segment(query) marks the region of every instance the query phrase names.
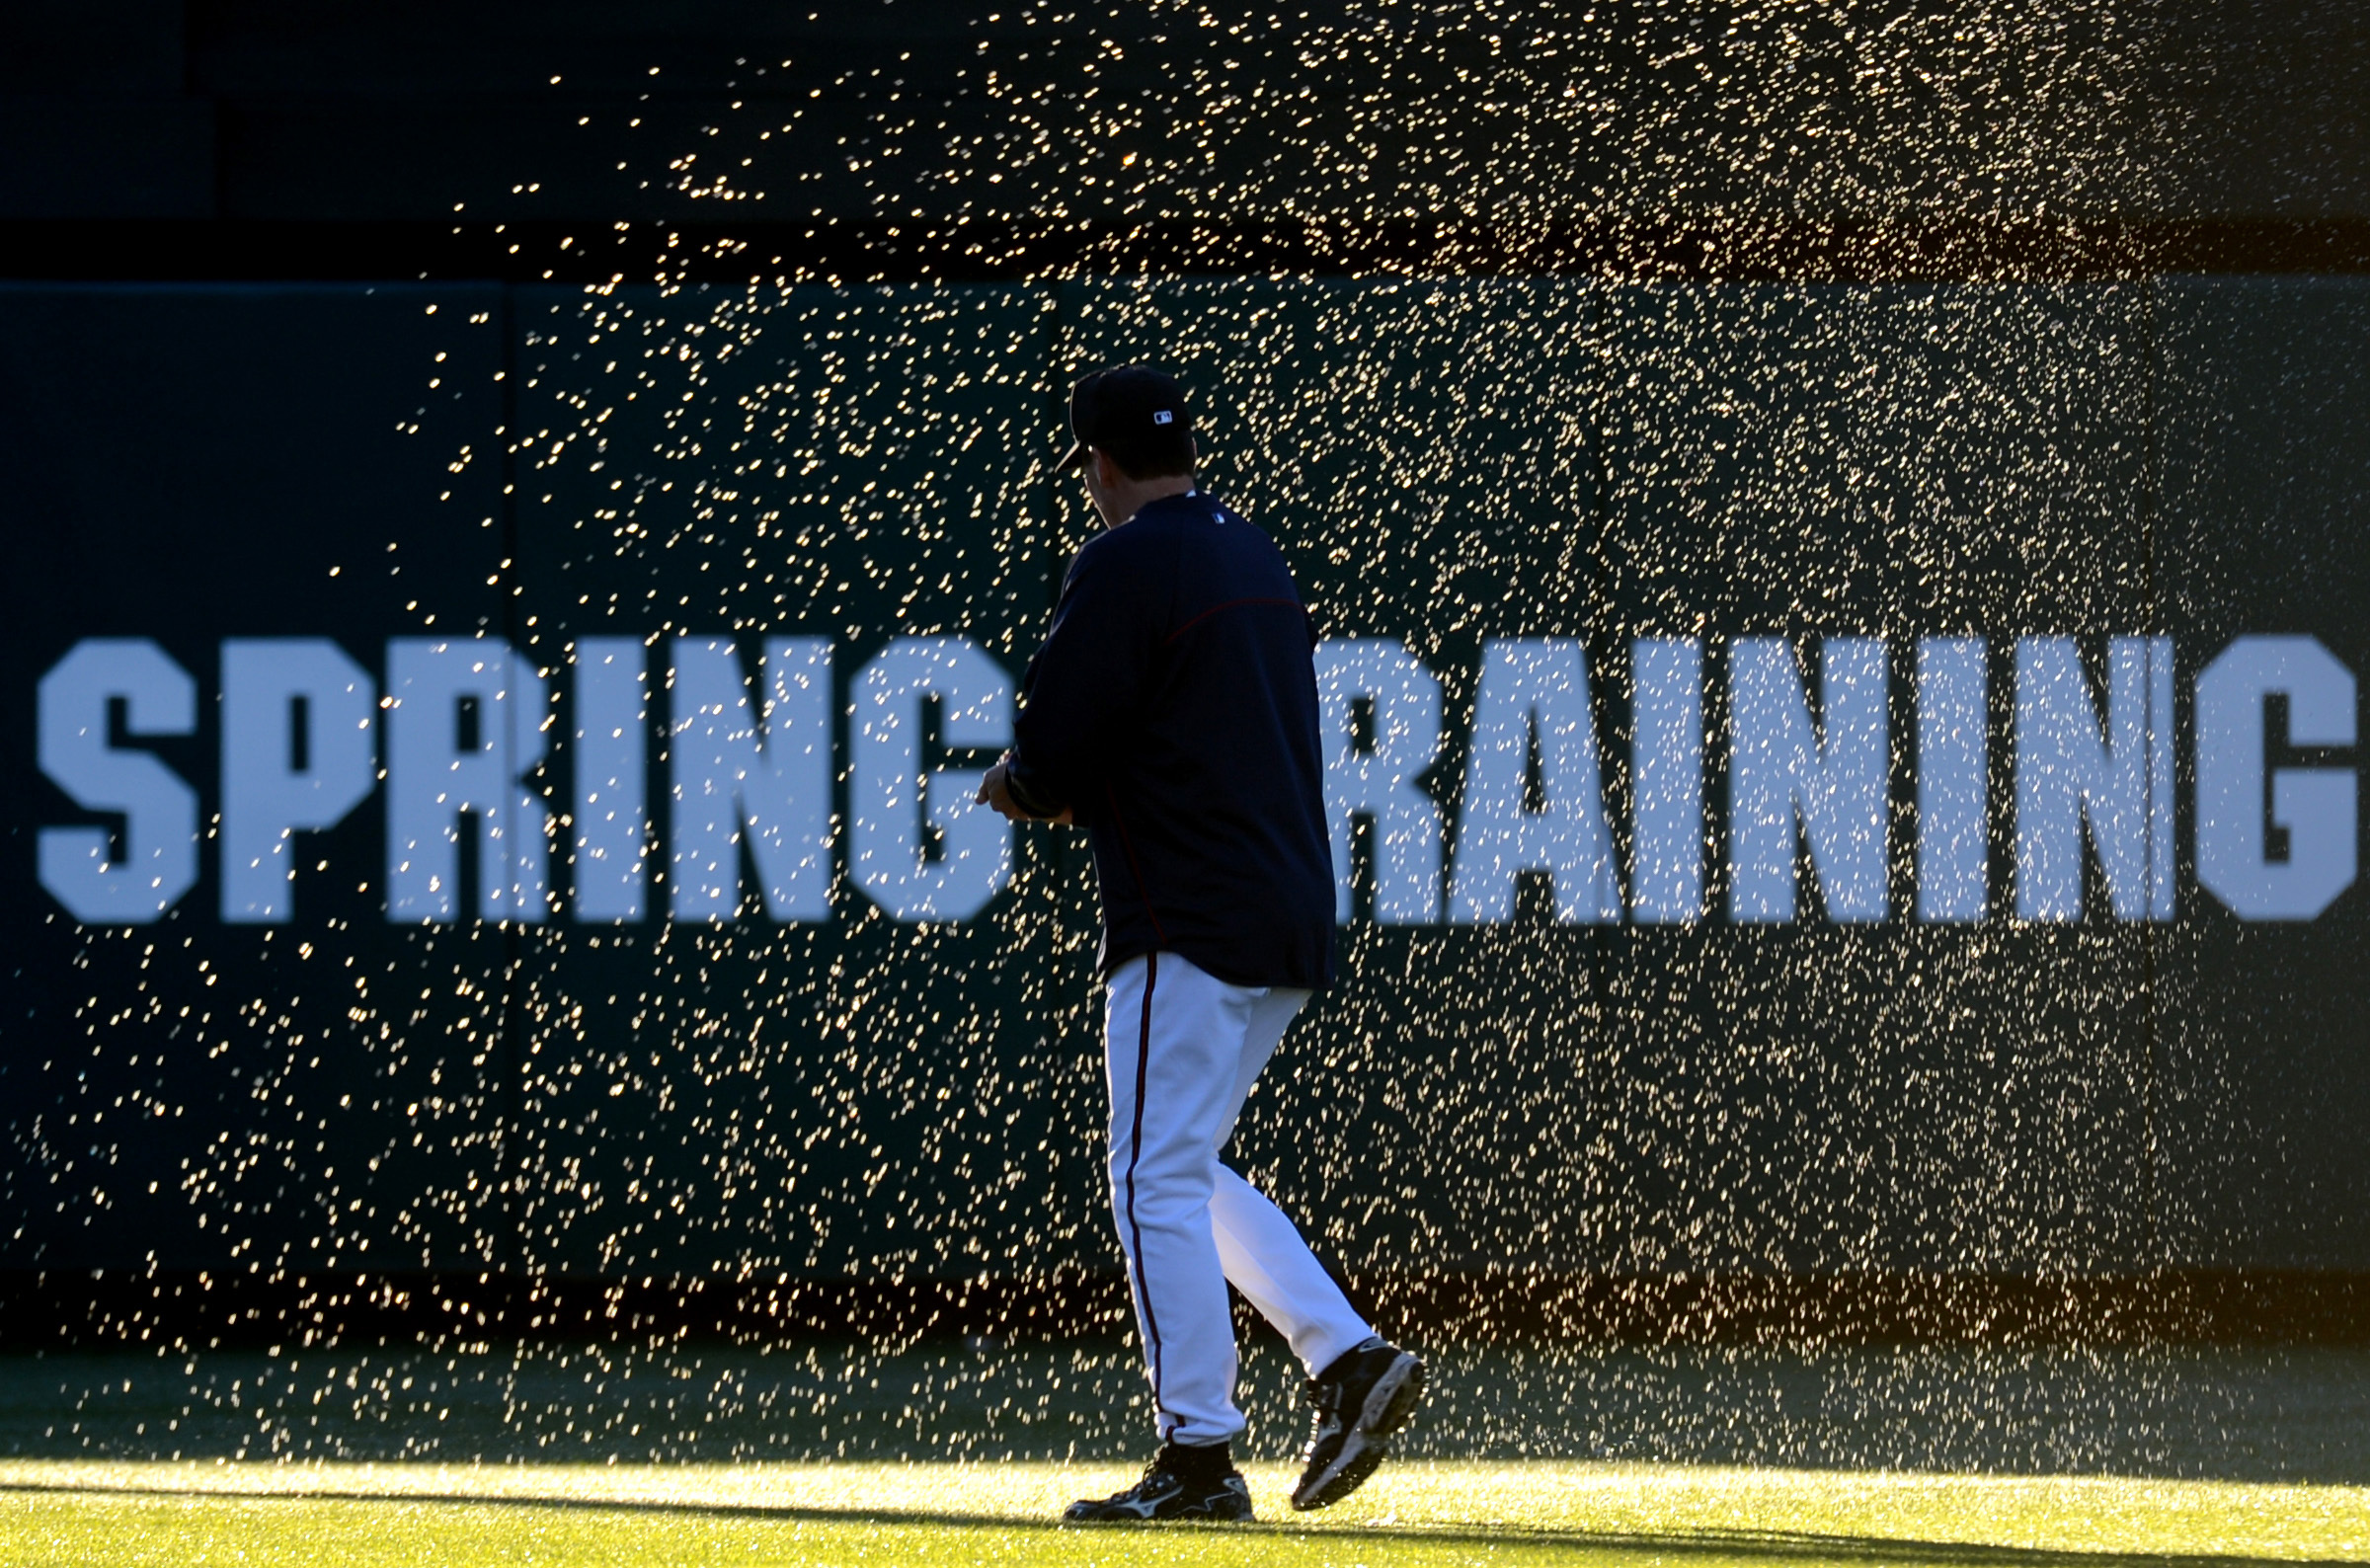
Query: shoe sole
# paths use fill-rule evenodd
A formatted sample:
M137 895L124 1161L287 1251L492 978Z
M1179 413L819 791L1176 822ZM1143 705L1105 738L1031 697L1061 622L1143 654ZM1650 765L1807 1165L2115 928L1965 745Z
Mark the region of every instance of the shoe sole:
M1295 1512L1309 1512L1323 1509L1349 1496L1370 1478L1387 1454L1387 1439L1408 1424L1420 1399L1425 1377L1425 1365L1411 1353L1403 1352L1377 1380L1332 1464L1304 1491L1296 1491L1290 1503Z
M1213 1511L1196 1511L1165 1515L1137 1513L1125 1510L1104 1514L1076 1516L1066 1513L1059 1522L1062 1526L1111 1526L1126 1529L1184 1524L1256 1524L1255 1514L1247 1508L1239 1513L1224 1513Z

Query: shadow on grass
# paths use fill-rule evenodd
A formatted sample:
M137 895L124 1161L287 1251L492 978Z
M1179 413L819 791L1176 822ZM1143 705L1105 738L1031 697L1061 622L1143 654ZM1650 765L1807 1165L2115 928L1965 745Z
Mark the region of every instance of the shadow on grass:
M2237 1568L2277 1563L2286 1568L2332 1568L2343 1559L2267 1558L2238 1555L2084 1551L1799 1531L1700 1530L1677 1532L1630 1532L1444 1525L1339 1526L1270 1522L1238 1528L1252 1534L1320 1532L1350 1538L1481 1546L1528 1545L1645 1555L1713 1555L1773 1560L1933 1565L1936 1568ZM914 1510L438 1493L204 1488L0 1481L0 1494L148 1499L434 1504L514 1510L549 1509L587 1513L1041 1532L1075 1531L1126 1532L1150 1527L1124 1525L1073 1526L1051 1520Z

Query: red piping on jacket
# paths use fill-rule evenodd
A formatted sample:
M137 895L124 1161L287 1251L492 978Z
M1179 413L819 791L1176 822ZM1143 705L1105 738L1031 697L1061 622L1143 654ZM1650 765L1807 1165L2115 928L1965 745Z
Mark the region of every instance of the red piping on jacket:
M1220 603L1201 612L1176 628L1164 641L1163 646L1172 643L1187 630L1212 615L1228 608L1246 605L1263 605L1288 606L1306 613L1305 606L1295 599L1272 597L1246 597Z

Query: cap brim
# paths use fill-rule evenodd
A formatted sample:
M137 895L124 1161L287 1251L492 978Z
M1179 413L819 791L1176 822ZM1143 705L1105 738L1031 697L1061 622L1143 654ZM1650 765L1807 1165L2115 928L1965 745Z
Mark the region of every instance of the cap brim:
M1058 473L1067 472L1084 466L1090 448L1083 441L1073 441L1071 448L1054 467L1053 472Z

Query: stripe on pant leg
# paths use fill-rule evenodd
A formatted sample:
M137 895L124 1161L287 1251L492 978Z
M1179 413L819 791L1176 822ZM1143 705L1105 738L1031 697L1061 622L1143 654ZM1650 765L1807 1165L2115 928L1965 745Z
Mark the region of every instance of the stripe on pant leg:
M1144 996L1142 1004L1130 1155L1125 1177L1125 1205L1137 1292L1144 1312L1149 1346L1156 1423L1162 1410L1162 1347L1156 1316L1151 1302L1139 1224L1135 1214L1136 1172L1141 1154L1148 1067L1149 1030L1157 964L1156 952L1147 954Z

